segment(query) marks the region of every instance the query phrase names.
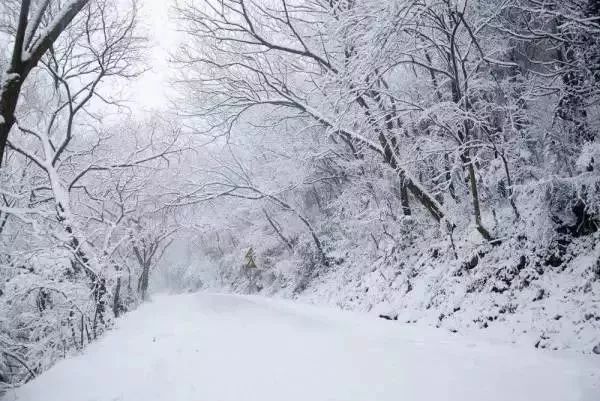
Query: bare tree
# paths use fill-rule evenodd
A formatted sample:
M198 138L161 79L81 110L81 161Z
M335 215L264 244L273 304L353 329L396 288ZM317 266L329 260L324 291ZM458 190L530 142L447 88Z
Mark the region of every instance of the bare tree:
M132 249L141 270L138 280L137 289L142 301L147 300L147 296L150 280L151 270L161 259L164 253L172 243L174 234L178 231L179 226L171 227L166 224L167 220L163 218L156 225L151 221L144 221L139 218L133 218L130 236Z
M49 0L38 1L36 10L31 10L32 0L22 0L14 33L14 42L9 64L0 81L0 167L3 161L5 150L11 129L15 123L15 112L22 86L32 69L36 67L43 57L52 47L55 42L62 33L87 4L89 0L72 0L60 7L60 3ZM4 8L15 4L8 3Z
M185 48L178 60L185 66L198 65L201 71L192 81L202 81L202 88L197 89L209 106L202 112L209 118L226 109L230 113L228 118L216 127L230 131L243 114L252 109L270 107L289 110L310 119L326 128L331 135L338 136L354 150L375 152L398 173L402 189L403 210L407 215L409 211L405 188L439 221L450 218L436 199L413 177L406 171L395 150L398 145L396 136L387 131L395 116L393 109L386 112L383 126L374 111L383 106L382 94L355 89L357 85L364 86L364 82L350 83L351 97L356 106L363 110L365 121L375 135L373 139L354 130L352 126L342 125L336 115L328 116L320 107L331 108L320 94L330 89L327 83L330 77L339 82L348 82L342 71L348 53L336 58L336 49L327 49L324 28L327 23L330 5L325 2L310 5L319 19L308 26L301 16L308 11L302 5L282 0L280 8L266 8L254 1L228 0L223 8L217 2L206 1L204 7L181 7L179 11L185 31L199 47L198 52ZM319 94L311 105L309 92ZM375 81L385 86L385 80L380 77ZM211 75L211 71L220 71L224 74ZM296 76L298 80L290 80L288 76ZM304 87L296 82L303 82L308 86ZM376 103L372 107L367 99Z

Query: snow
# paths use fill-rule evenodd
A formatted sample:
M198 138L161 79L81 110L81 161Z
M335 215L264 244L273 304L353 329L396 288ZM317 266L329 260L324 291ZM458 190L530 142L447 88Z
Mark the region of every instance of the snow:
M20 78L20 74L16 73L5 73L2 80L5 84L3 85L6 85L6 83L17 80Z
M563 352L550 353L508 345L487 343L440 330L386 321L362 314L344 312L258 297L199 293L171 296L160 296L119 320L117 329L89 347L84 354L62 361L33 381L7 394L4 400L17 401L118 401L199 400L222 401L316 400L363 401L458 400L597 401L600 393L600 358Z

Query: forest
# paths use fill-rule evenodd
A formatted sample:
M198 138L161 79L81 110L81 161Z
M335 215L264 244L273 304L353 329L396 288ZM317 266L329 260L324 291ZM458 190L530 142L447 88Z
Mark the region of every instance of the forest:
M600 354L600 0L173 0L162 28L173 31L176 40L157 61L152 55L154 38L166 34L149 25L144 0L2 0L0 7L0 391L27 383L62 359L75 355L113 328L116 320L162 291L178 293L213 289L225 292L290 298L364 312L408 324L420 322L445 330L501 336L532 348ZM140 86L166 86L151 110L139 110ZM143 78L153 73L166 75L164 81Z

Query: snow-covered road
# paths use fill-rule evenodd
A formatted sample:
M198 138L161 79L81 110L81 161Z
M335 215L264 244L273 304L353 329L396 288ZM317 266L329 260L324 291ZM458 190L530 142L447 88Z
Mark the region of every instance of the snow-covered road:
M118 328L87 349L84 354L61 362L30 383L6 395L5 400L34 401L316 401L324 400L355 401L438 401L442 400L479 401L536 401L600 400L600 358L538 351L507 345L496 345L470 339L446 331L393 323L367 316L261 298L202 293L172 296L161 296L118 321Z

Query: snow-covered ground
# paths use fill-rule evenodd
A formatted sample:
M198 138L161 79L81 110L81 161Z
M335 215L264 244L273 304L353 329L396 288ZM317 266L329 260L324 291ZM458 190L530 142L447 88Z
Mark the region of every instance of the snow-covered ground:
M600 358L564 352L547 352L508 345L486 343L442 330L390 322L360 314L313 307L284 301L254 297L200 293L160 297L118 320L118 328L87 349L84 354L61 362L28 384L7 394L4 400L35 401L223 401L280 400L316 401L320 400L359 401L411 400L434 401L444 400L555 401L583 400L596 401L600 400Z

